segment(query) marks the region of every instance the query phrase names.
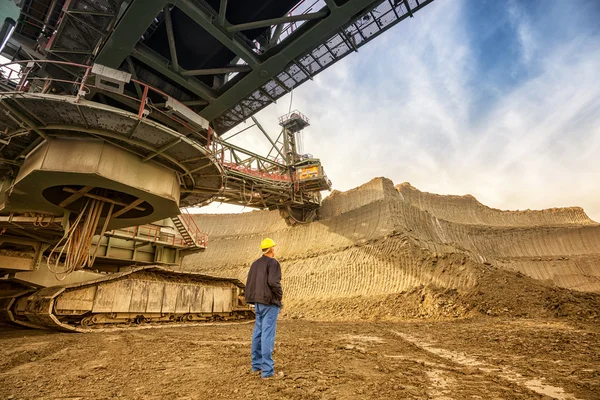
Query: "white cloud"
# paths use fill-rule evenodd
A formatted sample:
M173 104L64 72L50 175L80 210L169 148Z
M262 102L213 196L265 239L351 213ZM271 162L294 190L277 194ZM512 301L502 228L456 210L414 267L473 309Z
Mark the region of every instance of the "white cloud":
M529 20L525 12L520 8L520 4L515 0L511 0L507 4L508 11L513 20L518 36L521 47L522 60L526 64L530 64L534 55L537 50L537 43L533 29Z
M477 55L471 47L464 20L464 1L436 1L383 36L294 91L293 108L298 108L311 118L311 126L305 132L305 150L321 158L336 189L345 190L361 184L376 176L387 176L397 183L408 181L421 190L439 193L463 194L471 193L488 206L505 209L533 209L576 205L583 206L591 217L600 222L600 186L596 182L600 170L600 87L597 83L600 66L600 40L575 35L551 45L542 41L534 21L529 19L512 3L513 28L518 36L524 68L535 63L535 72L508 88L498 88L501 98L481 107L483 90L491 91L496 84L475 72ZM261 122L274 135L278 133L277 117L289 111L288 96L257 115ZM255 134L243 133L236 143L259 150L262 138Z

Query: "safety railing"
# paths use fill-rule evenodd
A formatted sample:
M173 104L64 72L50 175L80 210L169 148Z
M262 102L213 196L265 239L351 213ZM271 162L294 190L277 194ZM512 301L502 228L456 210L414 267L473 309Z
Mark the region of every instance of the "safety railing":
M309 119L303 114L299 111L298 110L294 110L280 117L279 118L279 124L281 125L289 121L296 120L300 120L305 123L309 125Z
M197 143L201 144L212 157L226 170L232 170L254 177L283 181L288 179L285 163L280 160L259 156L222 140L211 129L205 130L199 129L174 113L165 112L152 101L151 97L164 99L164 105L168 101L174 101L178 103L178 107L184 107L192 113L193 111L161 90L131 77L130 81L137 85L142 93L141 98L134 97L118 91L110 91L115 95L136 105L138 118L143 119L154 113L163 120L167 120L176 128L192 131ZM58 84L68 94L75 96L75 102L78 102L93 90L102 92L108 90L104 87L98 87L91 82L93 66L64 61L44 60L19 60L0 65L0 94L37 93L43 94L52 93ZM72 75L71 79L59 79L37 76L35 72L45 64L50 64L61 67L63 71ZM254 166L237 162L241 159L256 159Z
M19 18L17 22L17 32L33 40L37 40L40 35L45 35L50 36L58 28L58 20L65 1L63 0L42 1L36 0L28 0L25 2L21 2Z
M139 226L136 226L112 230L106 232L106 236L113 236L133 240L144 241L154 243L160 243L177 247L186 247L188 246L182 236L176 234L163 231L161 227L157 225L143 225Z
M270 172L253 168L245 167L242 165L230 163L223 163L224 167L228 169L237 171L242 173L260 178L282 181L292 182L289 174L285 173Z
M270 158L257 155L226 142L217 137L209 133L209 136L214 137L212 141L212 151L217 161L224 169L240 173L254 177L279 181L288 181L289 177L288 170L284 160L274 157ZM241 162L238 160L246 160Z
M182 220L188 230L188 232L193 239L197 246L202 247L206 247L208 243L208 234L201 231L193 217L186 208L180 209L181 213Z
M288 16L300 15L307 14L321 10L326 4L325 0L316 0L312 2L304 0L302 0L288 12ZM302 25L308 21L302 20L300 21L294 21L284 24L280 35L278 39L278 43L283 41ZM277 28L273 28L274 31Z
M59 84L72 85L71 94L76 96L75 102L79 102L81 98L90 93L90 89L105 91L105 89L88 82L88 78L93 77L92 66L63 61L47 60L19 60L0 65L0 71L8 71L8 76L0 78L0 84L14 84L14 92L30 92L32 81L44 84L39 93L46 94L51 88L53 83ZM139 86L142 92L142 99L115 91L110 92L138 104L138 117L142 118L152 112L156 112L181 127L192 131L204 140L208 142L208 136L185 120L172 113L168 113L155 106L149 96L154 93L163 99L165 103L168 99L177 103L181 107L187 107L159 89L131 77L130 82ZM73 68L78 72L70 71L64 68L62 70L73 75L73 79L59 79L33 76L32 71L44 64L48 64ZM25 64L24 68L18 69L11 66ZM0 94L13 92L9 91L0 91Z

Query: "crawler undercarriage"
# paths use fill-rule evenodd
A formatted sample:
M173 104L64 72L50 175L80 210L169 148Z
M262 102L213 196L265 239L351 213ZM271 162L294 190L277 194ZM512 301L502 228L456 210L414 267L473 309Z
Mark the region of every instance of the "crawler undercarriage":
M133 268L126 272L107 274L91 281L50 287L37 290L14 284L11 289L6 285L0 298L0 320L32 328L45 328L77 332L86 332L151 324L154 326L213 321L235 321L254 318L254 313L243 301L242 291L244 286L239 280L213 277L200 274L177 272L163 267L153 266Z

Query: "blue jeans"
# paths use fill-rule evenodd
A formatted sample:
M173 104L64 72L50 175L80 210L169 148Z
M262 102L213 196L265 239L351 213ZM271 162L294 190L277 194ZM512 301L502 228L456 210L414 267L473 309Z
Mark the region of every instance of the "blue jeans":
M280 307L276 305L270 305L255 303L255 312L256 316L254 329L252 337L251 363L253 371L262 370L261 376L264 378L274 375L274 362L272 358L272 354L274 347L277 319L280 311Z

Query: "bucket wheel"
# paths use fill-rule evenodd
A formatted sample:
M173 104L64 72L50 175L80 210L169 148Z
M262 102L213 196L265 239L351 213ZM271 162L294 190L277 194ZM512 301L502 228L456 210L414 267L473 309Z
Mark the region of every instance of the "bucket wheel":
M306 208L286 206L280 210L281 216L285 219L287 224L291 226L313 222L316 218L317 212L317 208Z

